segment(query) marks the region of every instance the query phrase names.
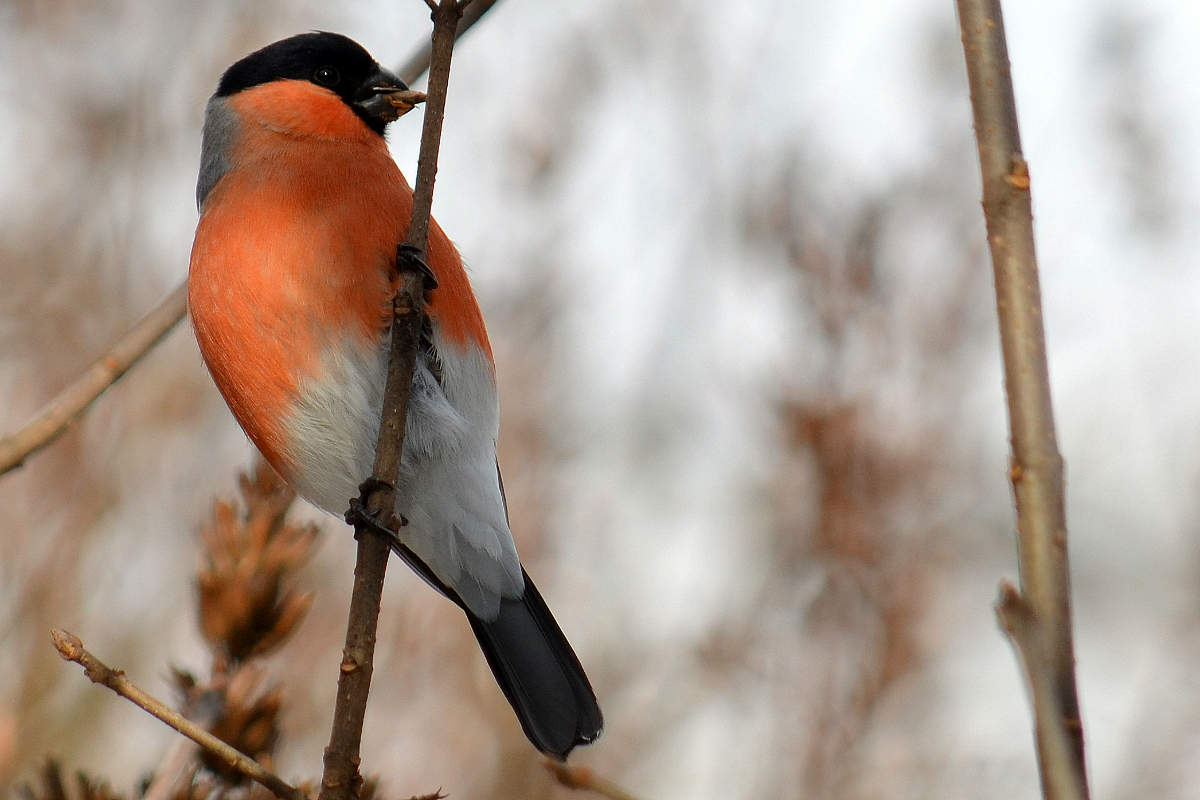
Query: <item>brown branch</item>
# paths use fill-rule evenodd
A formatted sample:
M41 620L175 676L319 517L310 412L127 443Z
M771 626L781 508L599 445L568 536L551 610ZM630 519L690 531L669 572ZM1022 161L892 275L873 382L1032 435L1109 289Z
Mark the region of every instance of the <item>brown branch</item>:
M390 552L389 539L375 533L361 520L355 523L358 548L348 625L329 744L325 751L320 800L350 800L358 795L363 780L358 768L363 724L373 669L372 663L383 583ZM399 474L411 384L424 313L424 277L406 258L396 260L402 271L395 299L388 372L372 479L364 485L365 507L373 518L386 521L395 511L395 487ZM444 0L433 11L432 61L411 221L405 243L424 256L453 44L464 2Z
M636 796L630 793L614 783L597 775L594 771L589 768L580 766L570 766L565 763L552 761L548 759L542 762L544 767L553 775L560 785L572 789L584 791L589 791L614 800L638 800Z
M25 459L51 443L105 391L157 344L185 316L187 290L185 280L115 344L112 349L48 403L33 419L11 434L0 438L0 475L22 465ZM417 48L397 71L402 80L409 84L416 82L429 67L432 50L426 42ZM456 36L462 36L497 0L476 0L467 7L458 26Z
M27 457L53 442L110 386L114 383L177 324L186 312L186 284L180 284L163 301L121 338L100 358L55 397L30 421L15 432L0 439L0 475L20 466Z
M407 59L396 69L396 73L408 84L415 83L429 67L432 55L432 40L423 43L412 51ZM487 12L499 0L472 0L463 12L457 28L456 38L459 38Z
M1078 718L1073 721L1060 715L1056 666L1053 662L1053 651L1044 646L1046 634L1039 616L1011 583L1002 580L996 612L1000 624L1012 643L1022 666L1027 687L1034 706L1034 714L1038 727L1039 764L1043 777L1043 793L1048 798L1087 798L1086 778L1080 753L1076 748L1082 744L1082 730ZM1043 725L1055 726L1043 734Z
M413 202L413 211L405 243L424 252L427 242L433 194L448 85L451 56L459 21L470 0L441 0L435 5L433 0L425 0L431 6L434 25L431 43L432 51L429 83L423 123L422 137ZM420 276L411 273L405 278L408 283L419 289Z
M168 707L130 681L122 671L110 668L87 650L79 638L61 629L53 629L51 635L55 646L62 658L83 665L85 675L92 681L106 687L135 704L207 750L232 769L259 783L282 800L305 800L305 794L265 769L258 763Z
M1000 0L957 0L982 175L983 203L993 264L1012 446L1011 476L1017 512L1021 594L1006 584L996 611L1022 662L1033 701L1039 767L1044 797L1055 800L1080 799L1088 797L1082 727L1075 679L1062 459L1057 447L1049 383L1038 274L1033 235L1029 170L1022 154Z

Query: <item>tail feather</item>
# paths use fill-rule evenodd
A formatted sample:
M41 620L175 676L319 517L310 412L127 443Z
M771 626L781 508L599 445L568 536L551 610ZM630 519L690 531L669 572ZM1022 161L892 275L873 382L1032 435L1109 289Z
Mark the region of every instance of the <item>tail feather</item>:
M603 728L602 715L589 682L575 654L533 583L525 573L525 591L521 599L503 599L498 617L487 622L467 612L473 630L498 683L514 710L527 736L540 751L564 760L575 746L593 741Z

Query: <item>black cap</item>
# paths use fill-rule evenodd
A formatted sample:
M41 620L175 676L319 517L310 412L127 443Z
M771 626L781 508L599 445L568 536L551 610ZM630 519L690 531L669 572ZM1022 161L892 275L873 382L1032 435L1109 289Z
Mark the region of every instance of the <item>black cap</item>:
M363 107L362 103L385 89L402 90L407 88L398 77L381 67L362 46L346 36L328 32L314 32L294 36L271 44L243 58L230 67L221 78L216 93L216 97L227 97L249 88L279 80L304 80L330 90L339 96L376 132L382 134L388 120Z

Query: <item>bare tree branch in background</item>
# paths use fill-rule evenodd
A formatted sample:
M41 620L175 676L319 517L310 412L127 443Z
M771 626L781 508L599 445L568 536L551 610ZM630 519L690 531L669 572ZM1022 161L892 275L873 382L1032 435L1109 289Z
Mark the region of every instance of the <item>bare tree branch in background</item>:
M228 767L259 783L283 800L305 800L305 794L264 768L260 764L148 694L127 678L123 671L110 668L85 649L79 638L63 630L55 629L51 633L55 646L63 658L80 664L89 679L114 691L192 740L216 756Z
M425 0L432 10L433 24L430 77L411 218L405 242L398 248L397 267L402 271L394 303L388 373L372 477L362 485L363 503L371 518L385 520L395 512L395 486L398 481L412 379L425 312L425 276L415 267L414 257L424 259L453 46L461 13L470 0ZM362 732L373 669L373 658L384 578L391 551L389 538L373 530L361 513L354 521L358 549L348 623L329 745L325 751L319 800L350 800L359 796L362 778L358 768Z
M76 636L57 629L51 635L61 657L81 664L90 680L113 690L184 735L147 775L149 780L135 797L141 800L167 800L192 797L229 798L260 797L245 785L249 777L283 800L305 800L316 796L313 781L291 786L271 771L286 697L280 686L263 686L263 660L291 638L309 609L311 594L297 590L294 579L311 555L318 531L314 525L286 521L295 494L261 458L252 473L239 477L243 509L226 500L215 501L211 520L201 529L202 559L195 578L196 598L203 635L214 661L209 677L197 678L180 668L172 668L173 682L181 692L181 713L172 709L131 682L120 669L112 669L88 652ZM62 766L52 758L45 765L41 790L27 784L20 788L27 800L126 800L104 778L77 771L78 798L62 791ZM364 780L360 800L379 798L377 780ZM444 796L440 791L413 796L410 800L434 800Z
M51 634L60 657L81 664L91 681L104 685L186 736L158 764L141 800L166 800L187 795L221 796L251 778L285 800L305 798L304 790L290 786L269 770L271 756L278 739L282 692L276 687L262 688L261 658L278 649L294 633L310 606L311 594L295 590L292 579L311 555L317 534L316 526L290 523L285 519L296 495L261 458L252 473L239 476L242 510L225 500L215 501L211 520L201 528L202 558L195 582L201 628L214 660L210 677L199 679L179 668L172 668L176 688L181 689L183 714L173 710L128 680L122 671L110 668L90 653L76 636L57 629ZM197 777L202 766L212 775L211 779ZM47 770L58 769L52 761Z
M88 408L93 401L116 381L171 330L186 313L186 283L178 286L154 309L127 333L108 351L45 406L36 417L17 431L0 439L0 475L20 466L27 457L53 442Z
M1004 582L996 613L1022 661L1033 702L1039 765L1044 796L1058 800L1088 797L1082 727L1075 678L1062 459L1057 447L1049 383L1039 283L1033 235L1029 170L1022 154L1000 0L956 0L969 81L982 177L984 211L992 256L1013 453L1011 473L1017 512L1021 592Z
M26 458L54 441L68 426L82 415L99 396L118 380L159 342L186 314L186 279L86 371L55 397L29 422L13 433L0 438L0 475L21 466ZM397 71L406 84L414 84L429 67L432 50L427 42L416 49ZM498 0L476 0L463 15L455 33L456 38L464 34Z

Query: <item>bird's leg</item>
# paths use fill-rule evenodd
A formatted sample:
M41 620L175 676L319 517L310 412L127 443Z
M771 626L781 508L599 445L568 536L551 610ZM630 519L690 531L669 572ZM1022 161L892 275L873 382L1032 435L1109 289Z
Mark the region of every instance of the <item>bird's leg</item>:
M425 292L431 292L438 287L438 282L432 270L424 259L422 249L406 243L402 243L397 248L396 268L398 272L416 272L422 275Z
M370 499L374 493L385 489L394 492L395 487L386 482L370 477L360 484L360 496L350 500L349 507L344 516L346 522L356 528L356 536L361 529L368 529L394 540L399 529L408 524L406 519L393 511L385 510L377 513L371 510Z

